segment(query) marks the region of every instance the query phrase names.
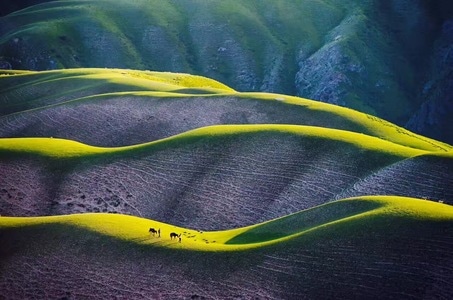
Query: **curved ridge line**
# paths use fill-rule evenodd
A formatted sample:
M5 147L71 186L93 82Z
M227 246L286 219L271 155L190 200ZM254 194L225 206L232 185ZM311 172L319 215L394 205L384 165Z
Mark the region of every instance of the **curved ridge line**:
M168 142L193 138L223 136L230 136L242 134L269 132L283 133L301 136L309 138L317 138L345 143L361 148L373 151L379 151L405 158L412 157L426 153L430 153L429 151L416 149L401 145L376 137L349 131L337 129L303 125L281 124L244 124L240 125L214 125L198 128L168 137L150 142L133 145L118 147L101 147L93 146L71 140L64 139L39 137L25 138L0 138L0 150L24 152L32 152L51 157L61 157L70 158L98 154L117 153L130 150L141 149L155 145L159 145ZM55 151L65 149L64 144L71 144L73 151L66 153L62 152L57 156ZM24 147L33 142L33 145L28 145L28 151L24 151L20 146ZM47 142L46 147L42 147L42 142ZM85 154L81 153L83 147ZM53 146L53 152L49 146Z
M176 226L166 223L129 215L101 213L94 213L36 217L0 217L0 228L12 228L56 224L68 225L87 230L99 234L139 245L167 247L190 251L241 251L265 247L288 241L315 231L369 216L379 215L407 217L412 218L433 219L453 222L453 207L430 201L414 198L387 195L385 196L365 196L348 198L333 202L324 204L292 214L253 225L240 228L200 233L196 230ZM251 229L275 222L292 215L303 214L308 211L318 208L326 207L333 204L354 202L355 200L376 203L378 206L364 212L355 214L329 222L314 226L305 230L276 239L256 243L238 244L224 244L230 239ZM199 239L204 235L206 239L196 243L179 243L173 240L168 241L152 239L147 231L150 225L159 228L165 228L166 234L172 230L189 234L196 234ZM216 244L214 240L208 247L203 241L216 238L223 234L224 242ZM123 224L127 218L130 222L120 228L114 225L120 222ZM420 216L420 212L425 213Z
M148 96L164 98L202 97L206 98L217 97L227 97L232 96L251 101L277 101L285 103L287 105L294 105L306 107L310 110L322 111L346 119L360 127L366 129L369 133L363 133L356 131L349 131L370 136L374 136L382 140L385 140L395 144L419 150L433 151L435 150L428 150L422 146L417 147L415 142L419 141L424 144L428 144L440 151L447 152L452 151L453 149L450 145L425 137L416 134L383 119L362 113L354 110L312 100L284 95L268 93L223 92L221 89L219 93L197 94L192 94L178 93L177 90L167 91L132 91L105 93L87 96L73 99L57 103L12 113L0 117L11 116L56 107L73 103L93 100L98 101L103 101L102 97L111 96L115 97L127 95L142 96ZM367 118L371 120L378 120L386 126L395 129L398 135L393 139L389 139L386 134L373 126ZM404 144L402 140L401 134L409 135L410 139L409 141L411 145ZM251 99L246 96L256 97ZM307 125L298 125L302 127Z

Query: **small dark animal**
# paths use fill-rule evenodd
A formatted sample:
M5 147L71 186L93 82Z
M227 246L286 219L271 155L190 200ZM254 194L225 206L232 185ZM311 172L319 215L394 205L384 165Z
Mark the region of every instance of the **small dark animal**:
M149 231L153 236L157 233L159 232L153 228L150 228Z
M179 234L173 232L171 234L170 232L170 237L171 239L176 238L174 239L179 238L180 238L181 234L177 235Z

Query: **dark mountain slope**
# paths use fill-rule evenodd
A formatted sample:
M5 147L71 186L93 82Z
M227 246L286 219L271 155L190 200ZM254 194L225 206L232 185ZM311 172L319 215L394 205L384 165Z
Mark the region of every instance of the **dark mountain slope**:
M1 5L0 8L0 17L4 16L8 14L28 7L31 6L43 3L53 1L51 0L23 0L19 1L11 0L4 0Z

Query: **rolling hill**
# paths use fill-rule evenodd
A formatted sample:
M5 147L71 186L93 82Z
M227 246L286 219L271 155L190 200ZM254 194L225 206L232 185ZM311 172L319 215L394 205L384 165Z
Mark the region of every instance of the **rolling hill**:
M202 232L132 216L105 214L88 214L30 218L0 217L1 264L0 285L3 294L11 298L84 298L103 299L113 297L134 299L145 298L221 299L229 298L297 299L328 298L347 299L351 296L370 298L449 298L453 292L451 284L451 232L453 224L453 209L447 205L411 198L374 196L348 199L323 205L288 216L248 227L216 232ZM147 232L150 226L161 229L161 237L153 236ZM182 234L181 242L169 238L170 230Z
M65 70L34 72L6 71L0 72L0 137L35 137L49 136L77 140L85 143L102 146L122 146L148 142L205 126L221 124L293 124L332 128L361 133L419 149L447 151L452 150L450 145L415 134L382 119L346 108L286 95L263 93L240 93L214 80L192 75L129 70L93 69L71 69Z
M424 0L355 1L313 0L286 1L252 0L243 3L234 0L214 1L192 1L128 0L76 1L25 1L20 6L14 1L5 0L3 5L11 7L10 13L0 17L0 68L7 69L42 70L85 67L96 68L121 68L197 74L219 80L239 91L272 92L299 96L348 107L383 118L413 131L452 144L453 140L450 129L452 113L451 98L453 61L449 54L452 50L452 2L445 0L432 1ZM11 11L15 8L25 8L17 11Z
M220 229L249 225L343 198L366 195L399 195L452 202L451 146L410 132L381 119L341 107L284 95L260 93L241 93L210 79L191 75L115 69L71 69L54 71L4 71L0 79L1 124L0 161L2 170L0 214L23 216L56 215L85 212L109 212L133 214L182 226L206 229Z
M94 147L71 141L52 138L13 138L0 140L0 165L2 169L1 214L25 216L54 215L85 212L111 212L132 214L171 223L180 226L201 228L210 230L249 225L318 205L344 197L367 194L379 190L380 195L396 190L403 195L453 202L452 194L449 187L453 181L451 170L452 152L440 152L421 150L403 146L373 137L351 132L312 126L266 124L262 125L221 125L201 128L168 138L149 143L117 148ZM415 176L412 171L419 168L420 185L406 184Z
M350 298L350 294L366 298L451 298L453 289L449 283L452 273L451 238L453 191L453 151L451 145L416 134L377 117L342 107L287 95L237 91L215 80L189 74L118 69L79 69L45 71L3 70L0 74L0 252L0 296L8 298L54 298L203 299L246 298L277 299ZM163 230L161 237L148 233L150 227ZM169 238L169 232L181 233L181 240Z
M224 0L165 1L157 0L28 0L20 2L5 0L0 5L0 299L444 299L453 299L453 193L452 98L453 6L450 1L406 0L370 1L303 0L291 1L252 0L248 1Z

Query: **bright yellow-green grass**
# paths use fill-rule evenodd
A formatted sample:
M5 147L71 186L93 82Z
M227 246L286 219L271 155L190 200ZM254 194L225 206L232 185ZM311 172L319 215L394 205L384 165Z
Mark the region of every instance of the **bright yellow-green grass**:
M405 158L413 157L419 155L425 154L429 152L399 145L394 143L371 136L348 131L319 127L295 125L265 124L259 124L255 125L223 125L209 126L196 129L167 138L147 143L122 147L96 147L69 140L49 138L6 138L0 139L0 151L5 151L11 153L33 154L57 158L73 158L101 154L108 154L119 153L136 150L151 149L156 146L172 142L186 142L194 138L213 137L218 137L253 134L264 132L273 132L284 135L287 134L295 136L300 136L309 139L319 139L330 143L349 144L364 150L378 151L384 154L389 154Z
M347 108L326 103L302 98L278 94L262 93L244 93L234 92L234 97L243 98L245 102L246 100L278 101L290 105L302 106L307 110L321 112L342 118L355 124L363 130L363 134L369 135L401 145L421 150L445 152L452 151L453 147L451 145L423 136L419 135L380 118L363 113ZM162 88L157 92L124 92L112 93L111 96L118 95L131 95L157 97L190 97L199 96L185 93L177 94L173 93L170 89L166 90ZM217 91L204 88L208 91L212 91L211 95L202 95L205 97L227 97L233 94L224 91L218 90ZM222 94L214 95L216 91Z
M145 71L122 69L78 68L80 69L50 70L52 71L1 71L0 76L28 76L31 80L27 84L51 82L59 80L76 79L85 79L89 86L89 81L104 80L112 83L141 88L146 91L165 91L170 92L185 88L191 88L206 89L207 92L216 93L225 92L230 93L235 92L233 89L215 80L204 77L182 73L160 72Z
M236 97L253 98L258 98L264 100L271 100L280 101L292 105L304 106L307 110L330 113L343 118L359 125L367 131L363 132L392 142L398 144L413 148L431 151L448 151L453 150L452 146L442 142L416 134L410 131L377 117L348 108L317 101L296 97L284 95L267 93L239 93Z
M382 119L347 108L316 101L295 97L277 94L263 93L240 93L217 81L205 77L179 73L142 71L121 69L107 69L82 68L74 69L43 71L22 71L6 70L0 71L0 80L12 80L5 82L8 88L19 88L23 85L31 85L38 84L43 86L63 80L71 80L74 84L74 89L96 86L102 83L111 84L114 92L107 94L94 94L87 97L75 99L70 101L87 101L93 99L103 99L102 97L108 95L108 97L129 95L157 97L184 97L199 96L197 91L202 91L204 97L227 97L232 96L243 99L243 101L278 101L285 105L295 105L304 107L306 110L324 114L326 126L328 126L328 120L333 117L343 119L352 124L356 124L357 131L402 145L413 148L430 151L442 151L447 152L453 149L451 145L425 137L416 134ZM54 105L62 105L61 102Z
M419 199L389 196L366 196L364 197L351 198L326 204L290 215L247 227L221 231L205 232L179 227L164 223L127 215L97 213L39 217L0 217L0 229L11 228L19 228L27 226L50 224L70 225L129 242L143 245L201 251L235 251L263 247L290 240L308 233L314 233L318 230L350 222L357 223L364 222L376 216L381 217L394 217L421 222L426 221L453 222L453 207L445 204ZM161 230L161 237L151 235L148 231L150 227ZM182 241L170 238L170 232L181 233ZM317 222L313 216L325 219L323 222ZM277 232L277 237L267 233ZM234 242L237 237L241 237L239 242ZM331 216L326 219L326 215ZM310 217L306 217L310 213Z

